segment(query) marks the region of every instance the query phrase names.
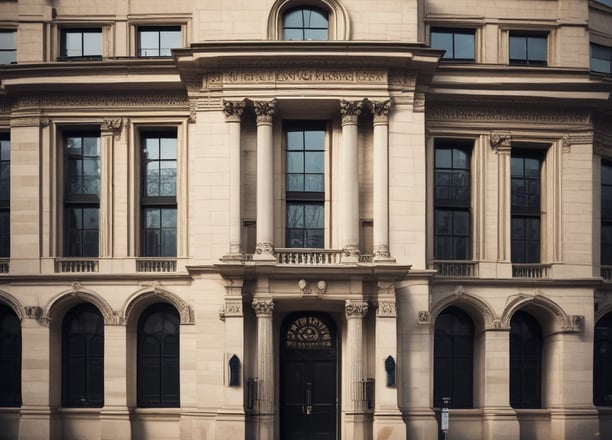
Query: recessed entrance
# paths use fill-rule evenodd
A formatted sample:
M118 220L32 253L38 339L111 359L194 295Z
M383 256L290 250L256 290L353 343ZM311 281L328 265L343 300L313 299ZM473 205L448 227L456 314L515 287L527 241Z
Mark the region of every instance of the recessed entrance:
M286 440L336 440L338 436L338 356L336 327L331 317L327 314L314 312L301 312L290 315L285 319L281 328L280 367L280 419L281 439Z

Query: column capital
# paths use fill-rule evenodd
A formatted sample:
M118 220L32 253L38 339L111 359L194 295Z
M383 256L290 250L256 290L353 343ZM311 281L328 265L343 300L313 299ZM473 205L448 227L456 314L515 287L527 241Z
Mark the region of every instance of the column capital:
M345 304L345 313L347 319L358 318L363 318L367 314L369 306L367 302L354 302L346 299Z
M273 300L254 299L252 302L252 307L255 313L258 318L263 317L271 317L273 312L274 304Z
M269 101L253 101L254 109L256 114L257 120L257 124L269 124L272 122L272 118L276 110L277 99L273 99Z
M244 99L240 101L231 101L223 100L223 111L226 117L226 122L240 122L241 116L244 110L246 103Z
M123 124L123 119L119 117L115 118L106 118L101 121L100 128L101 136L115 136L119 137Z
M391 101L392 100L388 99L384 101L370 101L371 105L371 109L374 116L374 125L380 125L378 124L388 125L388 119L391 107Z
M340 112L342 116L342 125L353 124L357 124L358 117L361 113L363 105L363 100L356 101L352 101L340 100Z
M493 149L499 154L509 154L511 150L511 133L507 132L491 132L490 137L490 144Z

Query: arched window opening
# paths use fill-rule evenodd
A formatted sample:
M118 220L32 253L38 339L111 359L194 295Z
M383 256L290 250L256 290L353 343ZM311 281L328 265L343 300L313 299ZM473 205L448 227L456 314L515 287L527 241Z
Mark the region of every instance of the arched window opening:
M463 311L457 307L451 306L442 311L436 320L434 343L434 406L440 408L442 404L442 397L451 397L452 408L473 408L473 365L474 325L472 319Z
M329 19L327 11L310 7L297 7L284 12L282 21L283 37L284 40L329 40Z
M537 320L524 311L518 311L511 317L510 344L510 403L513 408L541 408L541 375L542 353L542 332Z
M166 303L157 303L147 308L142 314L138 322L137 383L138 407L180 407L180 393L179 380L180 374L179 353L180 319L177 310L172 306Z
M102 407L104 402L104 321L102 315L94 305L88 303L75 306L67 313L63 321L62 332L62 403L64 407Z
M612 370L612 311L597 322L595 327L594 342L594 360L593 383L593 401L596 406L612 406L612 377L610 373Z
M22 348L21 329L21 325L19 319L12 309L5 305L0 305L0 407L17 407L21 406L21 352Z

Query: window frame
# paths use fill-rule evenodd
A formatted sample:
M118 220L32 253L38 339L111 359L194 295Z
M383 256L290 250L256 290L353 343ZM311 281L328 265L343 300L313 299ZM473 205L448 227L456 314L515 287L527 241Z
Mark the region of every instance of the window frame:
M6 258L10 257L10 167L10 156L11 152L10 135L8 132L0 132L0 180L2 176L2 169L6 170L7 177L6 190L1 187L1 179L0 182L0 258ZM2 194L6 194L6 198L2 198ZM8 158L5 154L8 149Z
M431 26L429 32L430 47L435 49L446 50L443 48L433 46L433 33L442 34L450 34L452 39L453 54L450 58L446 56L450 53L447 50L440 60L441 62L456 63L467 63L471 64L476 62L477 46L477 29L473 28L461 27L437 26ZM456 34L465 35L471 35L473 44L472 48L473 54L472 58L459 58L454 55L455 52Z
M508 31L508 50L507 54L508 58L508 64L512 66L546 67L550 65L550 42L551 33L545 30L540 31L534 30L524 30L512 29ZM529 42L533 39L544 40L545 58L544 60L532 59L529 55ZM525 40L525 59L512 58L512 40L516 38L521 38Z
M60 27L59 32L59 52L58 61L72 60L83 61L98 61L102 60L104 52L104 30L102 25L97 26L89 24L84 24L81 26L70 26ZM81 34L81 55L67 55L67 42L66 38L69 33ZM84 42L85 34L95 34L93 33L99 34L99 53L95 54L84 54L85 46Z
M612 208L610 207L612 202L612 160L604 160L601 161L601 169L600 174L601 178L600 211L601 242L600 251L600 265L607 266L612 266ZM606 178L606 174L609 174L609 182ZM606 199L606 193L609 198L611 199ZM605 231L609 231L606 235Z
M282 41L328 41L330 38L330 12L326 9L317 6L309 5L294 5L294 6L287 8L282 12L280 20L281 32ZM303 13L307 11L319 13L321 15L325 14L326 27L308 27L304 22L305 18ZM286 25L286 20L288 15L300 11L302 12L302 27L291 27ZM325 38L306 38L306 31L321 31L326 30ZM289 30L302 30L302 38L296 39L286 38L286 32Z
M542 328L536 318L526 311L518 310L513 315L510 322L509 376L510 404L514 409L542 409L542 384L543 347L544 342ZM524 330L529 330L535 341L527 344L527 335L524 334ZM533 355L525 354L525 348L528 344L534 351ZM528 386L528 378L534 378L536 382L533 386ZM531 360L535 373L534 375L528 365ZM517 344L520 349L517 354Z
M0 377L2 377L2 387L0 387L0 407L20 407L22 404L22 387L21 380L22 358L22 336L21 323L18 316L13 309L4 303L0 303L0 348L10 347L12 349L7 352L0 351ZM4 331L8 328L13 331L12 334Z
M5 54L14 53L14 57L10 58L9 62L5 63L2 62L3 56L0 56L0 65L4 65L15 64L17 63L17 30L9 28L0 29L0 34L13 34L13 47L2 47L0 44L0 55ZM3 41L0 39L0 43Z
M134 25L135 39L135 56L139 58L168 58L172 56L171 51L185 46L185 30L183 24L161 23L140 23ZM146 31L158 33L158 46L153 49L158 51L157 55L142 54L142 38L141 33ZM165 32L172 31L178 31L179 37L180 45L175 47L161 48L161 32ZM161 54L162 49L166 49L170 52L167 54Z
M612 75L612 47L604 45L591 42L589 47L590 63L590 68L591 72L598 74L607 75ZM597 70L593 68L593 63L594 59L603 61L608 63L608 71L602 70ZM598 58L594 57L593 52L594 49L606 51L607 58Z

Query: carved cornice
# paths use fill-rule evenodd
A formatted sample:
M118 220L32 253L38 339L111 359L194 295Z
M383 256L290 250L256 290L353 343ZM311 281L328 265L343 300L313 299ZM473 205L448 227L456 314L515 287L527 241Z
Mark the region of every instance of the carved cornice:
M388 99L384 101L371 101L371 107L374 117L374 124L388 124L388 121L391 108L391 101L392 100Z
M238 101L229 101L223 100L223 111L226 116L226 122L240 122L242 113L243 113L246 104L246 100Z
M274 304L272 300L268 300L254 299L252 302L252 307L257 317L272 317L272 313L274 308Z
M268 124L272 122L272 118L276 110L277 99L275 99L268 101L253 101L254 108L257 118L257 124Z
M340 100L340 111L342 118L342 125L351 124L357 124L358 118L361 113L363 105L363 100L356 101L352 101Z
M37 110L55 108L81 108L85 107L102 108L106 109L110 108L125 107L131 108L136 107L189 107L189 101L185 93L149 93L145 94L135 93L125 93L123 94L85 95L71 95L27 96L19 97L16 101L13 111L17 111L25 109L35 109Z
M511 133L507 132L505 133L495 132L491 132L490 137L490 144L493 149L498 153L509 153L511 149L511 142L512 138Z
M563 136L562 140L563 152L569 152L572 145L577 144L592 144L594 139L593 133L571 134L568 133Z
M369 306L367 302L354 302L346 299L345 304L345 313L347 319L358 318L363 318L367 314Z

